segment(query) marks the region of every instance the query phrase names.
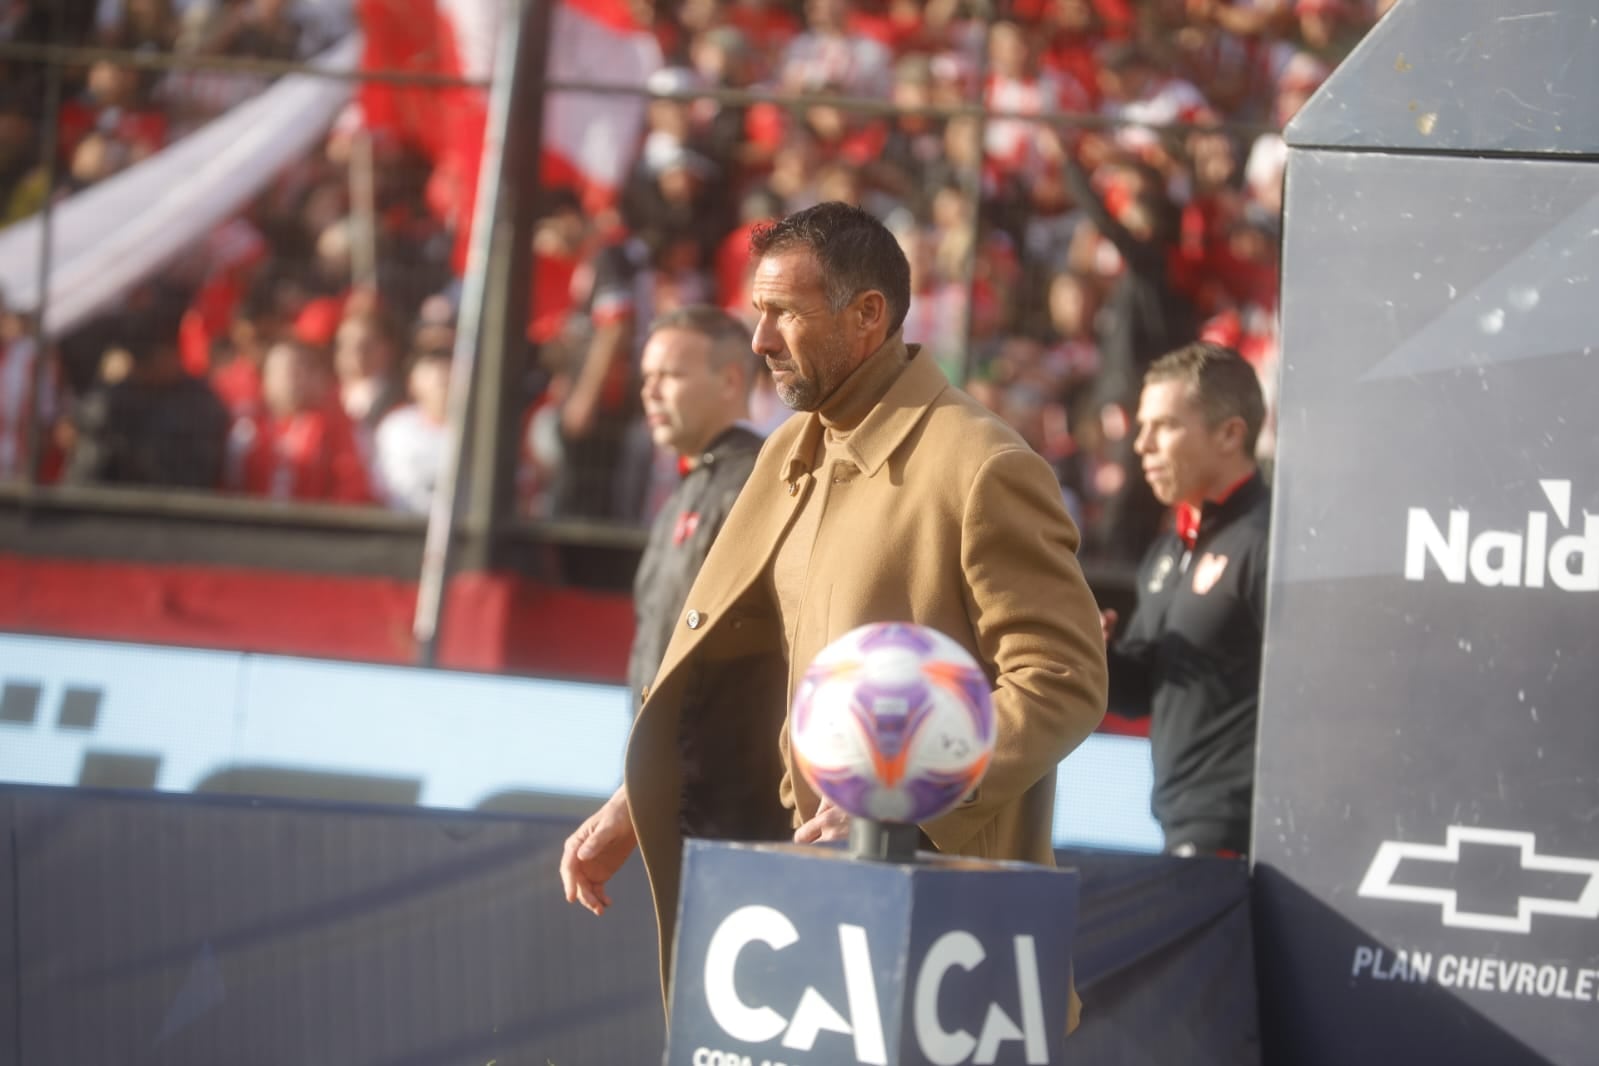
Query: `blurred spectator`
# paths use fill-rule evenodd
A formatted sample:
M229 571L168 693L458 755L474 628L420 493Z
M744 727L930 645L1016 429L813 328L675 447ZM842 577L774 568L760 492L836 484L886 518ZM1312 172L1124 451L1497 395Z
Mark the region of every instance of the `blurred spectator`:
M1098 65L1096 54L1106 41L1107 31L1104 19L1090 0L1035 0L1032 4L1019 2L1013 5L1015 17L1025 20L1026 12L1021 9L1040 5L1043 9L1038 15L1038 27L1043 39L1042 68L1072 79L1087 96L1090 109L1099 107Z
M1161 141L1156 129L1182 123L1212 122L1218 118L1197 88L1184 79L1162 71L1143 47L1132 43L1119 43L1106 48L1099 82L1104 102L1102 108L1106 116L1120 122L1115 136L1118 144L1129 152L1154 154L1161 151Z
M233 0L223 6L220 22L209 48L223 55L245 56L263 59L290 60L302 57L302 29L291 8L291 0Z
M699 152L683 144L662 138L646 142L645 150L624 194L624 215L636 229L670 230L695 243L698 248L712 248L732 227L726 189L717 166Z
M68 168L67 187L73 191L79 191L112 176L127 165L128 157L125 146L110 137L96 131L87 134L78 140Z
M1282 208L1282 183L1287 160L1287 145L1280 133L1268 132L1257 137L1251 148L1244 171L1247 192L1259 215L1272 219L1279 218ZM1273 122L1279 128L1283 128L1325 78L1329 70L1318 59L1305 53L1296 53L1285 64L1278 79L1272 107Z
M228 414L209 386L183 372L177 345L178 327L186 301L181 293L148 287L131 295L118 323L122 346L105 354L98 382L80 399L72 419L76 438L67 477L72 482L202 489L215 489L221 485L228 430Z
M1091 278L1064 271L1053 278L1047 292L1048 325L1045 335L1047 339L1042 365L1048 376L1046 383L1050 394L1073 406L1085 395L1100 373L1102 362L1096 337L1096 325L1100 308L1097 288Z
M1040 71L1038 42L1014 22L998 22L991 27L989 37L989 75L984 95L985 106L994 112L1033 115L1061 112L1087 112L1092 98L1071 76ZM1049 162L1059 160L1064 151L1052 127L1016 118L997 116L988 120L985 130L985 152L1005 174L1029 181Z
M653 318L653 309L648 306L653 262L663 249L665 235L657 235L653 244L637 238L617 239L598 252L585 314L576 320L577 330L561 348L562 358L550 386L557 402L561 463L551 498L552 517L614 519L632 515L638 502L619 498L617 487L629 425L637 416L636 323Z
M270 307L261 307L257 296L257 302L248 303L234 311L225 337L218 344L210 380L212 387L234 418L241 418L259 412L263 403L261 373L266 354L280 332L280 326Z
M396 377L394 344L381 317L372 313L346 315L336 331L333 362L339 404L350 421L364 454L369 455L372 436L376 428L389 412L403 401L402 388Z
M164 51L170 49L178 34L178 21L173 3L169 0L101 0L98 6L99 42L103 47L133 51ZM206 6L200 2L192 6Z
M212 364L213 353L230 327L236 311L250 290L255 279L270 257L270 250L263 236L244 218L236 218L217 227L194 255L194 270L199 279L198 289L184 317L180 333L180 345L185 369L194 376L205 376Z
M881 149L874 160L868 162L866 174L873 185L907 206L918 216L925 216L928 199L922 178L943 153L943 124L923 114L899 112L888 122ZM925 55L914 54L903 57L894 65L891 98L896 107L914 112L932 106L934 81L931 62Z
M688 95L705 87L705 83L692 67L666 67L651 73L644 87L652 96L646 107L644 143L639 162L648 168L652 166L652 157L675 148L694 147L697 139L697 124L695 120L694 102Z
M1293 0L1292 9L1300 39L1311 49L1335 56L1347 54L1363 33L1394 5L1395 0Z
M1191 336L1195 325L1192 309L1172 286L1171 270L1178 232L1176 210L1155 175L1137 165L1104 171L1106 188L1103 193L1075 161L1068 161L1066 172L1074 198L1113 253L1114 267L1108 272L1115 278L1101 321L1100 345L1103 367L1098 391L1105 400L1132 409L1144 370L1158 356Z
M708 29L694 40L691 57L694 68L706 88L742 90L753 86L757 79L756 58L744 34L732 26L719 26ZM704 147L712 159L724 166L760 166L768 156L746 134L749 109L745 106L724 104L705 97L691 105Z
M757 56L775 57L780 55L784 46L802 31L802 23L791 10L787 0L727 0L723 14L729 25L738 29L746 38ZM757 69L757 76L765 78L776 72L769 63L765 69Z
M158 151L167 141L168 122L164 113L150 105L134 68L101 59L90 67L86 87L77 97L63 103L57 125L61 158L68 161L80 184L90 184ZM80 151L90 139L97 145L88 156Z
M456 310L452 297L442 292L430 296L421 303L411 340L413 350L433 350L453 352L456 336Z
M739 226L725 237L717 248L714 264L716 303L734 315L746 315L751 308L750 287L755 265L750 250L750 240L756 230L780 217L779 205L771 194L763 190L757 190L744 198L740 208Z
M374 477L380 502L391 509L421 514L428 512L443 469L449 435L447 407L451 360L449 351L426 348L413 352L406 378L410 402L389 412L378 425L375 437Z
M884 45L868 37L852 35L848 20L850 5L844 0L805 0L807 31L792 39L784 53L779 80L782 89L791 92L814 92L831 85L849 96L886 97L892 54Z
M1067 160L1067 175L1075 198L1116 254L1118 272L1100 323L1101 372L1095 390L1106 419L1106 434L1128 476L1103 513L1105 526L1099 531L1099 549L1129 559L1137 559L1159 528L1165 514L1137 472L1138 460L1127 432L1143 374L1156 357L1191 338L1196 327L1191 306L1175 290L1170 275L1176 239L1175 212L1161 184L1153 176L1135 169L1122 173L1123 184L1111 187L1119 202L1114 212L1075 160Z
M37 348L29 331L27 318L10 310L0 292L0 480L22 476L31 428L36 420L46 421L53 416L53 390L45 389L46 395L35 395L34 378Z
M1230 255L1229 235L1235 223L1244 216L1244 202L1239 190L1239 161L1232 138L1223 131L1207 129L1189 133L1185 142L1188 159L1188 201L1181 209L1174 283L1203 317L1230 303L1238 290L1238 273Z
M263 411L235 421L230 438L230 483L250 494L280 500L358 503L372 500L370 481L347 417L334 399L327 369L311 349L296 340L283 340L268 350L262 372Z
M336 297L324 296L305 299L303 293L297 298L291 296L290 301L299 308L293 319L292 336L301 343L323 354L330 352L345 312L344 300Z
M1301 51L1289 51L1275 77L1271 116L1272 123L1280 129L1284 127L1328 77L1330 69L1326 63L1315 55Z
M534 225L528 338L537 345L545 345L557 340L565 329L574 310L578 271L584 264L588 251L588 227L576 195L568 190L555 190L547 211Z
M857 202L892 226L913 265L913 296L906 324L944 365L1036 441L1080 496L1088 545L1136 554L1141 531L1124 514L1130 440L1129 387L1150 357L1204 333L1240 349L1274 399L1278 222L1286 145L1261 125L1283 126L1389 0L1016 0L999 6L958 0L642 0L631 7L662 44L666 65L647 84L647 118L615 202L580 204L575 194L546 191L534 232L526 370L516 386L524 413L518 488L522 514L636 522L648 512L649 451L638 406L636 325L677 306L707 301L746 315L749 235L759 223L822 200ZM395 354L452 348L460 235L437 209L435 164L396 137L367 129L360 106L350 106L320 145L275 177L262 195L162 272L194 292L180 334L184 368L209 382L236 420L233 486L280 497L355 499L386 412L403 398ZM269 76L222 68L143 70L112 58L63 72L66 103L58 119L57 194L89 188L264 89ZM352 24L349 11L310 0L74 0L69 10L32 3L0 10L0 40L45 41L60 14L72 41L193 55L304 59ZM41 69L0 63L0 224L28 215L51 195L40 147ZM102 395L101 367L129 362L124 325L113 316L60 337L54 361L67 395ZM879 114L817 101L819 95L882 99L909 111L985 104L990 115ZM740 89L794 94L776 103L734 104L695 94ZM783 417L758 374L752 403L774 423ZM285 405L283 380L300 376L313 397ZM15 380L23 355L0 361L0 381ZM1091 131L1059 114L1096 111ZM1272 446L1269 409L1260 446Z
M1002 391L997 412L1022 436L1024 441L1048 461L1060 485L1063 501L1074 522L1081 527L1085 517L1081 496L1072 482L1073 471L1066 461L1070 458L1069 437L1066 430L1066 414L1063 405L1052 401L1034 384L1026 380L1017 380ZM1036 342L1017 337L1010 344L1028 347L1036 346Z
M19 98L8 93L0 99L0 229L41 209L48 195L50 178L39 156L40 150L36 121Z

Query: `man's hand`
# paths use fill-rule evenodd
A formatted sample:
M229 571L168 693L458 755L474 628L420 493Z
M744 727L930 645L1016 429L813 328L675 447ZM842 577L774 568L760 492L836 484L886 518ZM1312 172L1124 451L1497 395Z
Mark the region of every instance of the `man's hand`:
M624 785L593 815L584 822L565 842L560 865L560 874L567 901L579 903L596 915L601 915L612 904L604 886L621 867L637 846L637 838L628 809L626 793Z
M795 843L819 843L847 839L850 831L850 818L848 814L834 805L828 799L823 798L814 816L795 831L794 837Z
M1108 646L1114 636L1119 617L1115 610L1103 610L1100 615L1103 642Z

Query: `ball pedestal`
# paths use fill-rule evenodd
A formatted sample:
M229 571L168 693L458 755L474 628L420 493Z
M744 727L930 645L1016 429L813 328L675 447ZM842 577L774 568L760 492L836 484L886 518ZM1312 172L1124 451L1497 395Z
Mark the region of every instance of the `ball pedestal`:
M919 827L913 824L883 822L852 816L849 840L849 852L856 859L908 863L915 862L921 835Z
M916 826L856 830L874 861L861 861L842 849L812 846L727 844L693 840L686 843L670 1002L668 1066L952 1066L968 1062L1015 1066L1069 1062L1064 1053L1072 939L1079 897L1076 872L1018 863L986 862L915 851ZM887 858L901 853L908 835L914 862Z

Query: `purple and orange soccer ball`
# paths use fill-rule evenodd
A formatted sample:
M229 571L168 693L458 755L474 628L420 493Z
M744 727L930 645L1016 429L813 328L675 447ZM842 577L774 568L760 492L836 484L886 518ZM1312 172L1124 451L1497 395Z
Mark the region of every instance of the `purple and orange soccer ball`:
M910 623L877 623L853 629L824 648L805 673L791 707L791 748L796 766L816 791L853 816L886 822L923 823L953 808L975 788L986 770L994 748L994 720L989 682L980 666L963 647L938 631Z

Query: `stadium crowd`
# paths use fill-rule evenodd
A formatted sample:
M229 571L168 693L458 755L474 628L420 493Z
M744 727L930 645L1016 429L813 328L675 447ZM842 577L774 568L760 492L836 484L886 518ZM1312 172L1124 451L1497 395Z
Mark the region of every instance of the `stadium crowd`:
M1162 518L1131 458L1131 415L1143 370L1158 355L1199 335L1234 345L1255 365L1270 398L1276 365L1277 256L1285 149L1279 130L1388 5L1384 0L809 0L635 0L636 18L658 38L665 64L649 78L643 131L621 189L609 202L560 186L542 190L534 238L517 481L519 514L646 524L676 475L670 460L653 452L638 401L638 352L650 319L680 306L711 303L748 317L749 234L764 222L825 199L858 203L890 225L912 260L914 299L904 331L1051 461L1092 554L1137 557ZM13 476L30 419L42 426L41 480L199 487L269 498L426 509L444 451L446 390L458 297L457 236L437 208L428 159L364 120L359 93L319 146L196 248L130 294L125 306L57 339L38 394L29 396L27 319L0 312L0 477ZM270 84L268 74L212 69L143 69L108 58L65 71L52 187L42 154L43 66L9 63L0 92L0 209L9 224L131 165ZM275 0L93 0L73 4L76 39L112 48L302 61L358 22L356 10ZM13 3L0 37L45 40L48 4ZM754 419L767 430L785 415L769 386L757 390ZM359 213L351 172L371 158L371 218Z

